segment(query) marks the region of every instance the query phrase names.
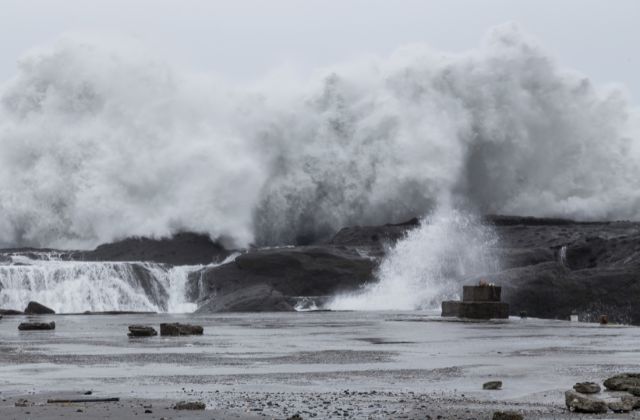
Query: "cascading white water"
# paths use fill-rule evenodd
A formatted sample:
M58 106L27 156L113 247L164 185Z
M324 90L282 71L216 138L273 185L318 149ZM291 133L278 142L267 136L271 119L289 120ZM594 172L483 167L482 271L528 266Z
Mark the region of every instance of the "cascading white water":
M185 288L189 273L203 266L181 266L171 267L160 264L141 262L85 262L56 260L56 255L42 254L36 259L20 256L12 257L11 263L0 266L0 307L22 310L30 300L39 302L61 313L71 313L89 311L150 311L175 313L192 312L196 307L195 303L186 301Z
M328 308L339 310L388 310L431 309L439 306L441 301L458 297L462 282L476 276L497 271L499 267L499 261L494 251L497 241L497 237L491 228L482 224L473 216L460 211L448 208L439 208L434 214L422 221L420 227L408 233L407 237L399 241L382 262L377 274L377 282L366 287L358 293L339 295L327 304Z

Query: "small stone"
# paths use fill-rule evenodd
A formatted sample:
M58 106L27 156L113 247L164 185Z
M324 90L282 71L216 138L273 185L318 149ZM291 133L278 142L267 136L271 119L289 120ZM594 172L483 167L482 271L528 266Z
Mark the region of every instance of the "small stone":
M181 402L176 403L174 407L175 410L204 410L206 407L205 403L201 402L194 401L190 402L185 401L181 401Z
M608 406L606 402L597 398L589 397L571 390L565 392L565 404L570 411L585 413L606 413L608 410Z
M54 330L55 328L55 322L51 321L52 322L44 323L30 322L26 322L19 324L18 329L18 330L22 331L43 330Z
M593 394L598 393L602 390L599 384L592 382L582 382L580 383L576 383L573 387L574 390L580 393L587 394Z
M495 411L492 418L494 420L523 420L523 415L517 412L513 411Z
M151 414L152 412L153 411L149 409L145 409L145 413L147 414Z
M25 399L20 399L15 402L15 406L18 407L26 407L31 406L34 404L29 401Z
M287 420L303 420L303 419L299 414L295 414L295 415L288 417Z
M498 390L502 389L502 381L490 381L483 384L483 389L486 390Z

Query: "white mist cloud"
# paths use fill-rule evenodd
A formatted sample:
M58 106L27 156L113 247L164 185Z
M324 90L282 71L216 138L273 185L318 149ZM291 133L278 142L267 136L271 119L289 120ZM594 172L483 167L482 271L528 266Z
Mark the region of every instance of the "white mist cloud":
M164 236L185 229L229 238L238 246L257 243L284 243L320 235L348 224L396 221L431 211L443 196L455 196L479 211L592 218L640 218L637 114L618 91L597 88L587 77L564 69L511 24L492 31L480 48L454 55L418 45L401 49L387 57L371 57L343 64L289 84L277 75L246 87L232 85L167 64L129 42L72 37L23 57L16 77L0 87L0 243L84 247L130 235Z

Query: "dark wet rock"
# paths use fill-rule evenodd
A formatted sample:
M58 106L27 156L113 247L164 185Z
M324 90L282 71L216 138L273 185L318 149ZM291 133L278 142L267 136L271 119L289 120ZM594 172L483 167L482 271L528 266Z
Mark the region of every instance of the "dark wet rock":
M634 303L640 295L640 282L636 282L636 275L633 270L605 269L572 271L556 262L512 269L491 275L491 281L503 285L503 300L510 304L510 311L513 315L525 310L532 317L559 319L568 319L572 313L578 313L581 320L588 322L597 322L601 313L607 313L612 321L620 323L640 323L640 307Z
M606 413L609 409L607 404L605 401L592 397L587 396L571 390L565 392L565 404L569 410L582 413Z
M357 250L342 247L328 246L310 246L306 247L280 248L257 250L240 255L232 262L216 267L208 267L189 276L188 293L192 300L200 299L205 302L199 307L198 312L246 311L272 311L293 310L293 306L289 303L291 297L309 296L326 296L345 291L353 291L372 279L377 262L360 254Z
M72 259L92 261L148 261L176 265L186 265L207 264L213 262L219 262L232 253L220 244L212 241L209 236L195 233L179 233L169 238L154 239L148 238L129 238L115 242L101 245L92 251L83 251L72 254Z
M609 378L604 381L604 386L608 389L614 391L628 391L629 389L640 388L640 373L623 373Z
M46 307L46 306L34 301L30 301L24 311L25 314L33 315L34 314L55 314L55 311L53 309Z
M619 400L609 401L607 404L610 410L617 413L624 413L629 412L633 410L635 405L635 401L628 399L621 399Z
M602 390L599 384L592 382L582 382L580 383L576 383L573 387L573 389L577 392L585 394L593 394L598 393Z
M630 387L626 389L627 392L635 396L640 397L640 387Z
M194 401L182 401L175 404L174 407L175 410L203 410L206 408L206 404L202 402Z
M26 322L19 324L18 329L22 331L39 330L55 330L55 322L51 321L52 322Z
M128 327L129 331L128 336L133 337L148 337L157 335L157 331L153 327L142 325L131 325Z
M9 316L14 315L22 315L24 314L22 311L10 309L0 309L0 315L5 315Z
M83 315L142 315L155 314L158 312L150 311L87 311L80 313Z
M502 385L503 385L502 381L490 381L483 384L483 389L486 390L498 390L502 389Z
M170 336L193 335L203 335L203 327L198 325L185 324L177 323L160 323L160 336Z
M634 410L639 409L640 409L640 397L636 396L632 396L624 395L621 398L622 402L626 404L630 404Z
M273 312L294 311L294 307L286 297L280 292L265 284L260 284L256 285L251 285L241 289L235 289L224 293L218 294L204 301L194 313L238 312Z
M381 248L387 245L392 245L400 239L406 236L407 232L418 227L421 223L417 217L397 224L390 224L375 226L358 226L346 227L337 232L328 244L334 245Z
M495 411L492 418L494 420L523 420L523 415L517 412L513 411Z

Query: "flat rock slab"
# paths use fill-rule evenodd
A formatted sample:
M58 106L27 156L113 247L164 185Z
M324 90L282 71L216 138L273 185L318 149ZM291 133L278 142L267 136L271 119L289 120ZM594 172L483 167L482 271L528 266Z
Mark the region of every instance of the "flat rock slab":
M51 321L52 322L45 323L27 322L19 324L18 329L22 331L39 330L54 330L55 328L55 322Z
M156 336L158 333L153 327L141 325L129 325L129 330L128 337L145 337Z
M161 336L171 336L194 335L203 335L203 327L198 325L185 324L175 323L161 323L160 326L160 332Z
M615 391L627 391L632 388L640 388L640 373L624 373L609 378L604 381L604 385L607 389Z
M54 310L39 303L34 301L30 301L24 311L25 314L35 315L46 314L55 314Z

